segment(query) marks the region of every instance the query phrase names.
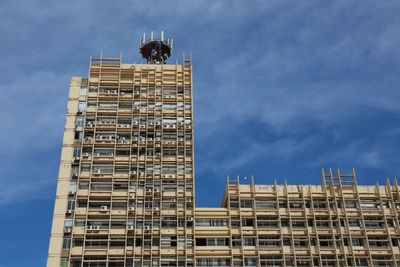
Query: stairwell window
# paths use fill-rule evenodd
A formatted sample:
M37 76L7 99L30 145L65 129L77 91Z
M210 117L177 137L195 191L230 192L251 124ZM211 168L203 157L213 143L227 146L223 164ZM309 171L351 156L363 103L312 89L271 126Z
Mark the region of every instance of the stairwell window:
M83 113L86 109L86 102L84 102L80 101L78 104L78 111L79 113Z
M86 96L87 95L87 91L88 91L86 87L82 87L84 88L80 88L80 96Z
M61 258L60 265L60 267L68 267L68 258Z

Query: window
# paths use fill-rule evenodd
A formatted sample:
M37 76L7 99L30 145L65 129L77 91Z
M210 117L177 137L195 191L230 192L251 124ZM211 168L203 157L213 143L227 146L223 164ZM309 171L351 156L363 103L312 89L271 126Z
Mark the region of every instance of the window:
M226 238L196 238L196 246L228 246L229 244L228 239Z
M359 227L360 225L360 220L358 219L352 218L348 218L348 223L349 227Z
M233 235L232 238L232 246L235 247L240 247L242 243L241 240L241 236L239 235Z
M358 266L368 266L368 260L365 258L356 258L355 261L355 265Z
M253 206L253 201L251 200L242 200L240 201L241 203L241 208L252 208Z
M352 245L355 246L363 246L363 239L361 238L352 238Z
M164 247L176 247L177 245L177 243L176 236L165 236L161 238L161 246Z
M70 196L68 199L67 206L67 210L74 210L75 206L75 200L73 196Z
M315 206L312 206L316 209L323 209L327 208L326 202L322 201L314 201L313 205Z
M72 194L76 193L77 187L77 182L73 181L71 181L70 184L70 188L69 190L71 194Z
M205 219L196 219L196 226L227 226L228 224L228 220L226 219L216 219L218 218L207 219L203 218Z
M280 236L272 236L260 235L258 238L259 242L259 246L264 247L275 247L280 246L281 242L281 240Z
M68 267L68 258L61 258L60 265L60 267Z
M290 208L297 209L301 209L303 207L303 203L299 202L290 202Z
M276 202L272 200L268 201L264 200L265 201L256 201L256 207L259 208L276 208Z
M287 208L287 202L284 200L280 200L279 203L279 208Z
M87 88L85 87L81 88L80 89L80 96L86 96L87 94Z
M66 218L64 224L64 229L71 229L73 224L73 219L70 218Z
M80 155L80 148L76 147L73 149L73 157L79 157Z
M108 108L113 109L118 107L117 103L109 103L105 102L107 103L99 103L99 108Z
M345 200L345 207L348 208L357 208L357 202L354 200Z
M253 237L244 237L243 240L243 245L246 246L255 246L255 238Z
M254 219L250 218L243 218L242 221L242 226L247 227L245 226L250 227L254 226Z
M230 259L226 258L199 258L195 261L197 261L197 266L230 266Z
M86 109L86 102L84 102L80 101L78 104L78 112L83 113Z
M79 182L79 189L88 189L89 187L89 182Z
M80 115L78 115L76 119L76 125L79 126L83 126L84 122L84 117Z
M63 243L62 248L65 249L70 249L71 242L71 238L69 237L64 237L63 239Z
M247 266L257 266L257 258L244 258L244 265Z

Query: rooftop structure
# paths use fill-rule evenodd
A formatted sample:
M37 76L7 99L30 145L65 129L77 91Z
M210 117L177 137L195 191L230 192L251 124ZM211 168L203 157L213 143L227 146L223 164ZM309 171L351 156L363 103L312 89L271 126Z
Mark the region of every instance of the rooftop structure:
M146 59L148 64L165 64L167 59L171 56L173 40L169 38L165 40L163 31L162 30L160 38L155 38L153 32L151 32L150 39L146 39L146 34L143 34L140 43L140 52L145 59Z

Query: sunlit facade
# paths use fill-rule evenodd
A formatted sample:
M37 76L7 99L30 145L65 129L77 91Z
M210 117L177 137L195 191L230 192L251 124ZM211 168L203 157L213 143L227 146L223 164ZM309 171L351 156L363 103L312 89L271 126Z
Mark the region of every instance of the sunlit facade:
M90 59L89 78L75 77L71 78L60 167L47 267L68 267L189 266L395 266L400 265L400 230L399 226L400 194L397 182L392 186L357 186L354 171L345 174L322 170L323 185L255 185L252 181L248 184L241 184L238 179L228 179L221 208L195 208L192 81L192 63L190 58L184 56L180 64L160 64L152 58L145 64L124 64L121 58L99 58Z

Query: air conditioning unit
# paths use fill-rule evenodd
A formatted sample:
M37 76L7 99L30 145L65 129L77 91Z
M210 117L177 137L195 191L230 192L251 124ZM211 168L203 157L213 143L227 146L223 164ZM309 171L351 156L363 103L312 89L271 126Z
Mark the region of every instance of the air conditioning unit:
M81 155L84 157L89 157L89 153L86 152Z
M72 229L73 228L64 228L64 233L71 233Z
M66 212L68 214L72 214L73 210L71 209L67 209Z
M108 206L101 206L101 210L103 211L107 211L108 210Z
M118 124L118 128L119 126L120 128L125 126L122 125L124 124Z
M94 172L96 174L100 174L101 172L101 170L99 169L95 169Z
M191 129L191 125L187 125L187 128L190 129Z
M78 177L78 173L73 173L72 176L73 178L77 178Z
M136 174L138 172L134 171L129 172L132 174Z
M132 225L128 225L127 228L127 230L134 230L134 226Z
M146 231L150 231L151 230L151 226L145 226L144 228Z
M160 137L156 137L155 139L156 141L160 141L162 139Z
M157 125L160 125L162 123L158 121L154 123Z
M79 155L78 157L74 157L74 161L79 161L80 159Z
M124 124L125 129L126 128L129 128L131 126L128 124Z
M184 138L178 138L178 141L184 141Z
M134 211L135 209L135 207L129 207L129 211Z
M154 189L155 192L160 192L160 190L158 189Z
M193 217L187 217L187 219L186 217L187 221L193 221Z
M160 208L159 207L155 207L155 211L160 211Z
M121 92L120 95L123 96L125 95L125 92Z
M170 128L170 125L168 124L165 125L166 128Z
M100 153L95 153L95 156L100 156Z
M85 229L89 230L93 230L93 227L95 226L87 226L87 228Z
M92 226L93 230L100 230L100 226Z

